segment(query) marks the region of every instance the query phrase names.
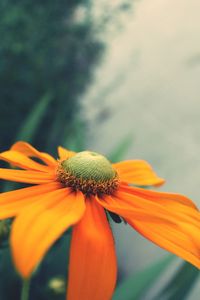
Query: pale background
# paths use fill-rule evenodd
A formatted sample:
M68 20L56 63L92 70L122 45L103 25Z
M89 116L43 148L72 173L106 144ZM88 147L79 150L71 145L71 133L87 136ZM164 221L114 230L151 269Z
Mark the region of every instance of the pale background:
M133 142L125 158L141 158L149 161L157 172L168 181L162 190L182 193L190 197L200 205L200 90L200 0L144 0L136 2L133 13L124 21L122 30L107 41L108 45L107 53L101 66L97 68L96 79L86 94L83 103L86 116L91 123L88 142L90 148L103 153L108 153L126 136L130 136ZM126 226L115 226L117 244L119 245L119 263L128 276L166 253L142 238ZM102 123L97 121L98 111L103 106L110 111L110 117ZM199 299L200 283L198 281L188 299L192 300Z

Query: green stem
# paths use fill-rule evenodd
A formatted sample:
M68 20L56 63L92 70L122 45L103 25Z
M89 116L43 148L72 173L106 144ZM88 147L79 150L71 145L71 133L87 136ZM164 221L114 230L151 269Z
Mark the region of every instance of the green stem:
M28 300L29 298L30 283L31 281L29 277L28 279L24 279L23 282L21 294L21 296L20 300Z

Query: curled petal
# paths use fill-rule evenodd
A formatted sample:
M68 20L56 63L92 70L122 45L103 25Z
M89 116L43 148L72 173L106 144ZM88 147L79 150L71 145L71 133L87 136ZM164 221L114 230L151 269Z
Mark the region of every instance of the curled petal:
M129 160L131 161L126 161L113 164L113 166L117 171L118 175L119 173L120 180L125 182L134 184L140 186L148 186L152 185L154 186L158 186L164 183L166 181L165 180L157 176L157 175L153 170L151 166L145 161L141 160Z
M77 152L70 151L60 146L58 148L58 153L59 157L61 160L65 160L75 155L76 153Z
M103 208L96 203L96 201L91 199L86 199L86 211L81 221L74 226L71 244L69 269L68 290L67 300L87 300L91 299L100 300L106 300L111 299L116 280L116 257L114 247L114 243L111 231Z
M29 277L32 272L41 260L51 246L64 232L70 226L78 222L84 213L85 207L84 197L82 193L78 192L77 194L71 193L69 189L64 188L59 190L49 193L38 202L34 203L22 211L20 215L15 220L12 227L11 238L11 248L15 265L20 274L25 278Z
M13 165L14 166L24 169L34 170L44 172L48 172L53 170L49 167L38 163L31 159L27 156L17 151L12 150L8 150L10 151L7 151L0 153L0 160L3 160Z
M25 142L19 141L20 142L16 142L11 148L11 150L20 152L26 156L30 157L34 157L38 158L44 162L46 164L51 167L54 167L56 164L57 163L55 159L50 155L48 153L40 152L32 146L29 144Z

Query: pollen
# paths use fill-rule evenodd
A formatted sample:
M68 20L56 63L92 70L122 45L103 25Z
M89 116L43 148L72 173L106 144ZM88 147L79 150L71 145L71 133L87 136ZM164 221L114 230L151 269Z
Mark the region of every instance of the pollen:
M89 195L113 194L117 189L119 184L119 180L118 175L115 169L113 168L111 163L103 156L95 152L83 151L63 161L59 161L58 166L56 172L57 178L65 187L70 187L74 190L81 190L84 194Z

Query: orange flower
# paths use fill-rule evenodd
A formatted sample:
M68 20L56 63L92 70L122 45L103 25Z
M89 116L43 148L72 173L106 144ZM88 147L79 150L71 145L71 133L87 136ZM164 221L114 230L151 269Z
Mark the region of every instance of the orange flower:
M200 218L199 213L192 201L182 195L153 191L131 186L129 184L140 186L159 185L165 181L156 175L148 163L141 160L132 160L112 164L103 156L93 152L86 151L75 154L59 146L58 151L60 159L56 160L46 153L40 152L25 142L17 142L10 150L0 154L0 159L24 170L8 169L0 168L0 178L13 181L38 185L0 194L0 219L16 217L13 223L11 235L11 247L15 265L20 274L25 278L29 277L53 243L73 224L73 229L70 254L67 300L110 300L115 286L117 269L114 242L106 214L110 213L113 218L118 221L123 217L131 226L148 239L163 248L181 257L200 269ZM34 156L38 161L32 159Z

